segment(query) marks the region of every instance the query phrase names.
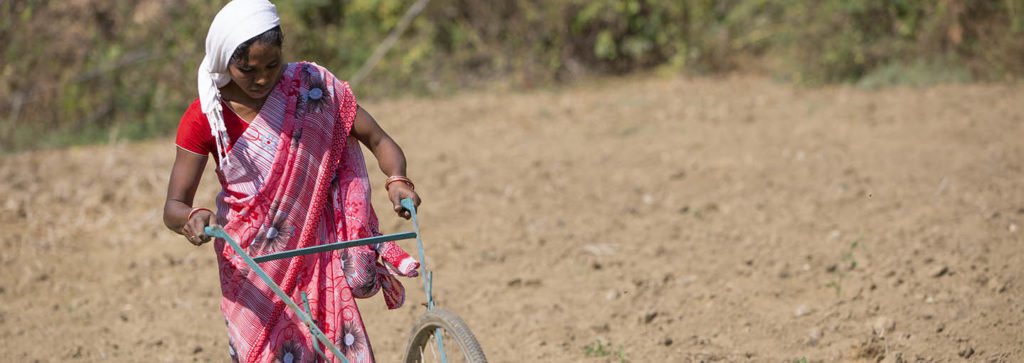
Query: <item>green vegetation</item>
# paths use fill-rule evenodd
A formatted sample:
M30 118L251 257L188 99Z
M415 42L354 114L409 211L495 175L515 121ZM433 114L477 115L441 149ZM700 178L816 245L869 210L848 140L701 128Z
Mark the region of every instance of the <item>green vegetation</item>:
M584 347L585 356L590 357L608 357L613 356L621 363L629 362L625 358L623 347L620 346L617 350L613 350L611 344L605 343L600 340L597 340L592 343Z
M849 271L855 270L858 266L858 262L856 258L855 253L858 248L863 249L859 240L854 240L846 250L842 251L840 258L840 264L829 266L827 270L833 276L833 280L829 282L826 286L835 290L837 298L841 297L842 291L842 281Z
M500 79L522 89L571 81L585 75L614 75L656 68L700 74L745 70L768 72L781 80L811 85L842 82L874 87L898 84L915 86L978 80L1015 80L1024 73L1024 0L717 0L495 0L433 0L356 92L361 98L401 94L443 94ZM75 1L28 0L0 2L0 48L5 60L0 69L0 152L171 133L186 105L195 97L195 70L202 57L206 28L223 1L212 2L195 0ZM279 0L287 53L294 59L314 60L345 78L356 72L415 0Z

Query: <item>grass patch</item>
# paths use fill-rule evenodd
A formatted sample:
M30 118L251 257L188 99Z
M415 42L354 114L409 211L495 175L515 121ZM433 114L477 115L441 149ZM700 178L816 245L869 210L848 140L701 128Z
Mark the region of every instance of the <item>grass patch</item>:
M604 342L600 340L596 340L584 347L584 352L587 357L614 357L621 363L629 362L625 357L622 345L615 349L612 344Z
M833 280L824 286L835 290L836 296L839 299L842 295L842 281L846 276L848 271L856 269L859 263L856 258L855 253L858 248L863 248L860 243L860 240L856 240L851 243L847 249L841 252L839 264L833 265L828 268L828 272L833 275Z
M960 64L947 59L925 60L920 59L910 62L892 62L874 69L857 82L857 86L873 89L891 86L899 86L922 87L944 84L966 83L973 80L971 73Z

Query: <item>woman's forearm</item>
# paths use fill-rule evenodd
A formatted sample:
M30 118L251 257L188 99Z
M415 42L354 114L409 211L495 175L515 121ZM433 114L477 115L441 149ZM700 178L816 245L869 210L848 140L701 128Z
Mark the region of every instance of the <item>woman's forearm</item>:
M360 107L357 111L353 133L374 155L382 172L389 177L396 176L406 177L406 159L404 153L397 143L378 125L371 115ZM413 200L414 205L418 207L422 201L415 191L411 181L405 178L405 183L397 183L402 186L388 188L388 184L385 184L395 212L400 216L407 219L411 218L411 213L399 202L405 198L409 198Z
M187 217L191 213L193 201L208 157L195 154L178 147L176 157L169 180L167 196L165 200L163 219L166 226L176 233L183 234L183 228L187 222Z
M174 200L167 200L164 207L163 220L166 226L175 233L182 234L182 229L187 221L186 218L191 211L192 207L180 201Z
M376 158L381 171L388 176L406 176L406 158L401 148L389 137L385 136L377 144L375 150L371 150Z

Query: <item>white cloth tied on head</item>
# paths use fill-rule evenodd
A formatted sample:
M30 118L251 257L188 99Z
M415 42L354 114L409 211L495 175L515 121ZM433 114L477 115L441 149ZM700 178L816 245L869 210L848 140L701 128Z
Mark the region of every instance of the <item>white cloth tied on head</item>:
M275 6L267 0L234 0L221 9L215 17L211 25L206 39L205 48L206 54L198 70L198 90L202 110L209 120L211 131L214 137L221 166L225 165L227 159L226 154L229 138L224 121L219 88L227 84L231 80L228 67L232 55L240 44L278 26L281 22Z

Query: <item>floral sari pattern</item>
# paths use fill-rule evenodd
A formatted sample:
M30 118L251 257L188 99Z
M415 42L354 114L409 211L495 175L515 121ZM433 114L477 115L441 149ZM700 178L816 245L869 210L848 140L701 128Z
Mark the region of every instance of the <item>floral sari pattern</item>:
M243 138L239 139L226 156L232 161L217 173L224 190L218 197L218 217L225 229L250 255L257 256L280 251L379 235L378 222L369 199L370 189L365 163L359 145L350 134L356 113L356 101L347 83L336 79L328 70L311 63L292 63L288 67ZM312 318L331 341L336 342L350 362L373 362L372 348L354 298L368 298L381 290L389 308L398 308L404 300L404 290L391 271L412 277L418 264L393 242L263 262L260 267L296 302L307 296ZM215 242L220 273L222 294L221 309L227 321L230 354L233 361L250 362L312 362L321 359L313 349L314 340L305 326L247 266L222 239ZM378 257L384 257L385 265L378 262ZM328 359L336 359L327 351Z

